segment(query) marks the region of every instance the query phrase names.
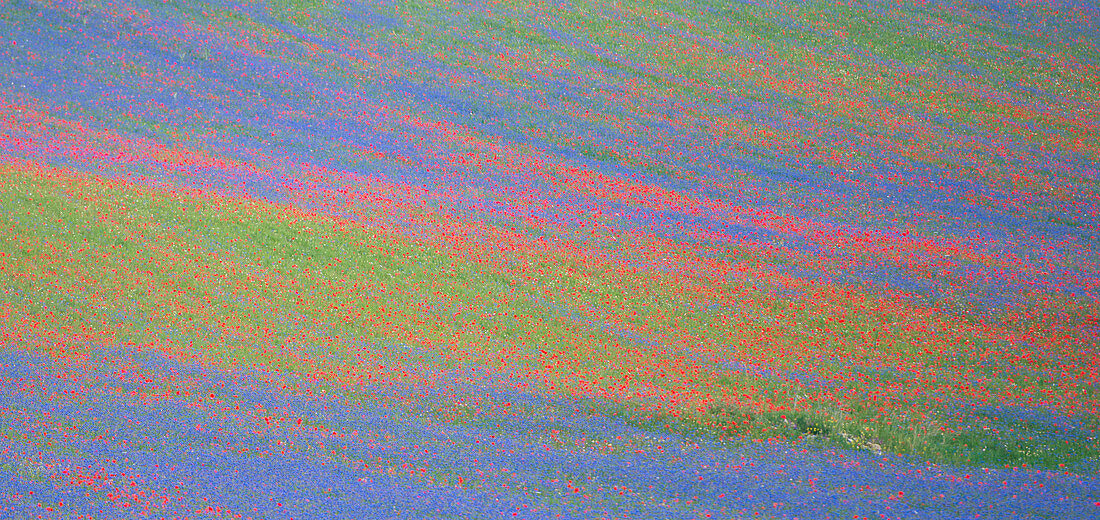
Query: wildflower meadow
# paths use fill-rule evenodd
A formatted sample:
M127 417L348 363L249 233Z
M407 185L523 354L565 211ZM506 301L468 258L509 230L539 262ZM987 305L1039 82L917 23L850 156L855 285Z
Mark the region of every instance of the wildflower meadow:
M0 519L235 518L818 519L1090 519L1100 511L1100 6L1074 0L0 0Z

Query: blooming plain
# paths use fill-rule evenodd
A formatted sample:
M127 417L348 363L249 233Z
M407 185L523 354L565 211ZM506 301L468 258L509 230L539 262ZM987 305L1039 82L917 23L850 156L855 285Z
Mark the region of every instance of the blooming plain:
M1100 164L1100 14L1093 5L1051 2L621 2L14 1L0 7L0 518L1093 518L1100 515L1098 168Z

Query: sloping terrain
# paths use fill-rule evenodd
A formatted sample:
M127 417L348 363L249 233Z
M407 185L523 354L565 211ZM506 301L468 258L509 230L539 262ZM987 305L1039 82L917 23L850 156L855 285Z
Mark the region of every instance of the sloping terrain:
M1100 514L1097 293L1100 15L1094 7L1040 3L625 2L19 2L0 3L0 517L385 518L749 518L1088 518Z

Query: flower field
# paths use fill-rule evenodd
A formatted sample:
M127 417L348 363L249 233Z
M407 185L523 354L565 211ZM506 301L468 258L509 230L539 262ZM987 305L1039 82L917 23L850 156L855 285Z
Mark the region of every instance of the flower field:
M790 518L1097 518L1100 505L1100 9L1088 3L1036 0L570 2L370 0L366 1L0 0L0 518Z

